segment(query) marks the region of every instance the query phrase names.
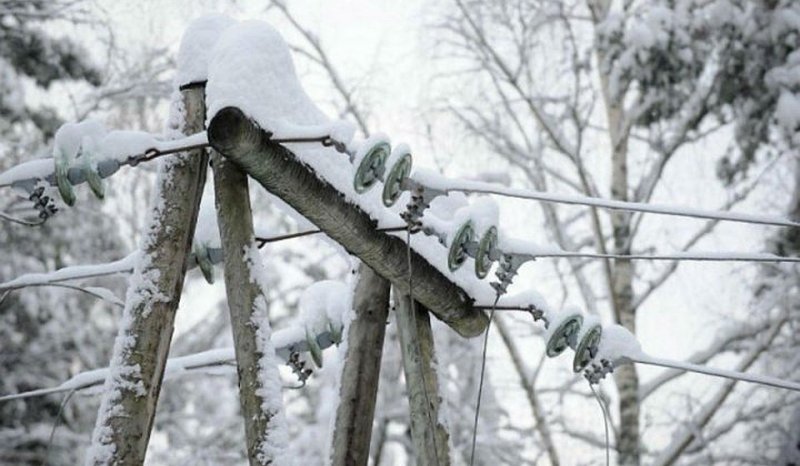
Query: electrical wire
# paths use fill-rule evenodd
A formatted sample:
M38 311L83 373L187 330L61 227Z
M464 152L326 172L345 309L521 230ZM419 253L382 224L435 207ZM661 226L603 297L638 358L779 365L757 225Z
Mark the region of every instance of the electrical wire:
M644 254L628 255L591 253L563 251L547 252L533 254L538 258L577 258L600 259L633 260L644 260L665 261L669 260L680 261L727 262L800 262L800 257L788 257L769 254L722 252L667 254L648 255ZM287 234L269 237L256 237L258 248L262 248L269 243L323 233L319 228ZM376 231L385 232L396 232L403 231L408 227L402 226L376 229Z
M473 466L475 457L478 422L482 397L482 391L484 383L488 344L489 334L495 311L500 297L500 293L497 293L494 303L490 311L483 344L481 362L481 368L479 380L478 392L473 427L470 461L470 466Z
M43 225L44 221L42 220L38 220L34 222L12 216L3 212L0 212L0 219L17 224L30 227L35 227Z
M701 365L651 357L644 354L626 356L631 362L635 363L668 368L697 373L717 377L731 379L800 392L800 383L790 381L768 376L758 376L736 371L712 368Z
M323 230L317 229L313 229L292 233L268 237L256 237L255 240L259 249L263 248L267 244L280 241L324 233ZM390 232L399 232L408 229L404 226L400 226L396 227L377 228L376 231L385 233Z
M442 190L446 193L455 191L466 193L499 195L505 197L533 200L550 203L588 206L620 211L645 213L714 220L787 227L800 227L800 223L781 218L766 216L719 211L710 211L685 207L611 200L593 197L564 195L546 192L505 187L483 182L462 182L454 181Z
M601 259L630 260L675 261L723 262L752 262L756 263L771 262L800 262L800 257L794 257L780 256L771 254L749 253L723 252L663 254L656 254L652 255L644 254L635 254L631 255L615 254L587 253L578 252L565 251L557 252L536 254L536 258L578 258Z
M589 383L589 387L598 403L602 412L604 422L605 440L605 444L606 466L610 466L610 452L609 423L608 414L605 405L597 392L594 387L592 383Z

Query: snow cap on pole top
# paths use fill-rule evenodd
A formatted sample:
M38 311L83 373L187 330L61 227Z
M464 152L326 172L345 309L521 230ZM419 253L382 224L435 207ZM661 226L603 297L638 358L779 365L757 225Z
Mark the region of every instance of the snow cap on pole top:
M205 82L208 78L208 68L211 52L222 33L238 22L227 16L219 14L210 14L199 17L191 22L183 34L177 58L177 69L175 79L175 87L180 87L188 84Z
M288 45L279 33L270 25L261 21L244 21L224 31L211 52L208 70L208 81L206 89L209 122L222 108L235 107L251 118L263 129L277 135L288 133L298 137L298 127L330 125L330 121L316 106L307 95L299 81Z

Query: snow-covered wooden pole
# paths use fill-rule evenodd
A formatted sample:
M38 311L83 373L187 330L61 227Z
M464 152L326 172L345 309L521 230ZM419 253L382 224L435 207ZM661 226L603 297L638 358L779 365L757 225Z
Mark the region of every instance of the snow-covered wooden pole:
M440 421L439 408L442 401L439 390L432 330L428 310L418 303L412 308L411 298L395 289L395 298L397 302L396 316L410 409L411 433L417 464L421 466L444 466L450 464L449 445L449 433Z
M402 293L409 293L407 278L409 271L406 256L406 245L401 239L376 230L374 223L366 213L344 199L337 190L317 176L298 160L294 154L284 147L269 140L269 135L236 107L226 107L216 112L209 125L208 132L209 141L214 148L238 165L270 192L279 197L379 274L388 280ZM485 329L488 321L485 314L473 308L467 293L456 285L413 250L411 264L417 285L413 289L414 298L423 304L438 318L446 323L463 336L470 337L478 335Z
M335 466L348 465L367 465L369 457L373 420L380 376L380 369L389 305L390 283L363 263L360 267L353 302L355 316L348 329L345 354L339 395L340 399L335 418L331 464Z
M283 419L281 387L274 349L270 341L271 330L268 318L266 296L262 281L258 279L261 265L255 240L247 177L238 167L215 152L212 156L217 216L224 258L224 271L227 299L231 320L239 383L239 397L244 423L248 456L251 466L276 464L288 440Z
M140 256L131 277L124 310L93 435L92 444L86 463L91 465L122 464L142 464L145 457L173 332L173 325L181 294L205 180L208 157L204 148L164 159L160 169L158 187L140 250ZM181 91L180 100L173 103L171 121L178 125L174 129L188 136L203 130L205 118L204 89L200 86L192 86Z

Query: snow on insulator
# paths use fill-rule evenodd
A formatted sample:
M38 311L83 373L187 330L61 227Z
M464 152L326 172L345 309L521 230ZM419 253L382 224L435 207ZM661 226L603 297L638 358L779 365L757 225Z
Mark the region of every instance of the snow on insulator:
M202 197L199 209L194 239L194 243L206 244L208 247L221 248L221 242L217 220L217 214L215 206L215 202L213 193L207 190Z
M323 280L315 283L306 288L299 301L300 317L303 323L307 337L309 350L317 366L322 368L322 358L321 349L313 336L328 331L334 340L341 340L344 323L344 317L352 308L352 288L343 282L332 280Z
M580 329L576 337L576 342L575 353L573 361L573 372L578 373L588 366L597 354L599 342L602 338L603 328L599 317L592 315L587 315L584 318Z
M400 143L393 148L391 153L385 164L386 168L385 174L383 178L384 187L382 193L382 199L385 207L390 207L394 205L404 192L401 184L408 178L412 170L413 160L411 154L410 147L404 143Z
M451 272L459 269L469 258L467 246L474 241L475 235L474 226L471 217L471 210L469 204L457 210L454 215L445 234L446 236L446 245L448 248L448 256L447 263Z
M546 313L544 317L547 323L547 330L544 337L546 342L546 352L548 357L555 357L561 353L569 347L575 347L577 334L580 330L583 320L583 315L580 309L576 306L568 306L559 311L551 311Z
M283 134L297 135L306 130L308 136L321 136L310 132L326 127L331 137L339 131L341 123L329 118L311 101L298 80L288 45L272 26L263 22L247 21L225 30L211 53L206 90L209 122L223 108L236 107L277 140ZM285 146L318 177L336 189L347 202L357 206L374 220L379 228L393 227L397 225L397 218L406 205L397 203L387 209L383 201L383 189L371 189L363 193L357 193L353 183L355 170L348 153L341 153L334 147L305 142L284 142ZM487 282L476 279L474 270L459 269L454 272L448 268L447 250L442 247L437 238L415 235L412 248L477 301L484 302L494 298L494 292ZM439 216L443 219L449 219L456 208L447 206ZM456 199L465 199L462 193L447 196L444 202L449 203ZM362 145L350 141L347 145L348 152L353 153ZM436 205L442 202L436 198Z
M436 197L431 203L426 214L430 213L440 218L447 219L452 219L455 213L461 208L468 205L468 200L467 196L460 192L458 193L449 193L448 195Z
M603 331L595 361L607 360L614 364L628 361L629 357L641 355L642 351L641 345L634 335L626 328L618 324L614 324L605 327Z
M499 214L498 207L495 201L487 197L481 197L474 201L471 206L473 220L475 231L475 240L477 243L477 249L474 253L475 265L475 273L478 278L482 279L487 276L493 263L497 259L496 250L498 238L498 230Z
M108 133L108 131L103 123L95 119L89 119L74 123L64 123L56 132L54 138L54 155L59 152L66 154L73 159L78 157L81 147L86 139L98 141Z
M56 132L54 139L53 155L55 180L60 195L65 204L72 206L76 197L69 176L69 171L81 153L83 147L95 149L96 143L91 142L97 140L107 132L105 126L97 120L90 119L77 123L65 123Z
M353 180L353 185L356 192L361 194L369 190L378 180L382 180L384 176L386 162L391 152L391 147L389 138L384 134L378 133L365 140L354 154L351 161L355 169Z

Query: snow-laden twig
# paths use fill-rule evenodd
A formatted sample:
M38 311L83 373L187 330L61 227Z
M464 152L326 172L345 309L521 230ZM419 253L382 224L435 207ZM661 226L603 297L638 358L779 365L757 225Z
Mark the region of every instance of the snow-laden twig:
M0 212L0 219L24 226L34 227L42 225L45 222L41 220L31 221L15 217L4 212Z
M209 350L180 357L168 358L165 374L165 380L173 380L186 375L211 371L216 368L236 364L234 351L232 347ZM56 387L43 388L15 394L0 396L0 402L34 397L63 392L88 390L102 385L107 377L108 367L81 372ZM308 345L305 330L297 326L292 326L274 333L272 339L276 347L276 355L286 362L292 352L303 352L308 351ZM327 330L316 334L316 340L320 348L324 349L335 344L333 336Z
M6 282L0 284L0 291L11 290L31 286L41 286L54 285L59 282L91 278L129 272L133 269L138 253L133 253L119 260L103 264L70 266L62 268L52 272L40 273L33 273L25 274Z

